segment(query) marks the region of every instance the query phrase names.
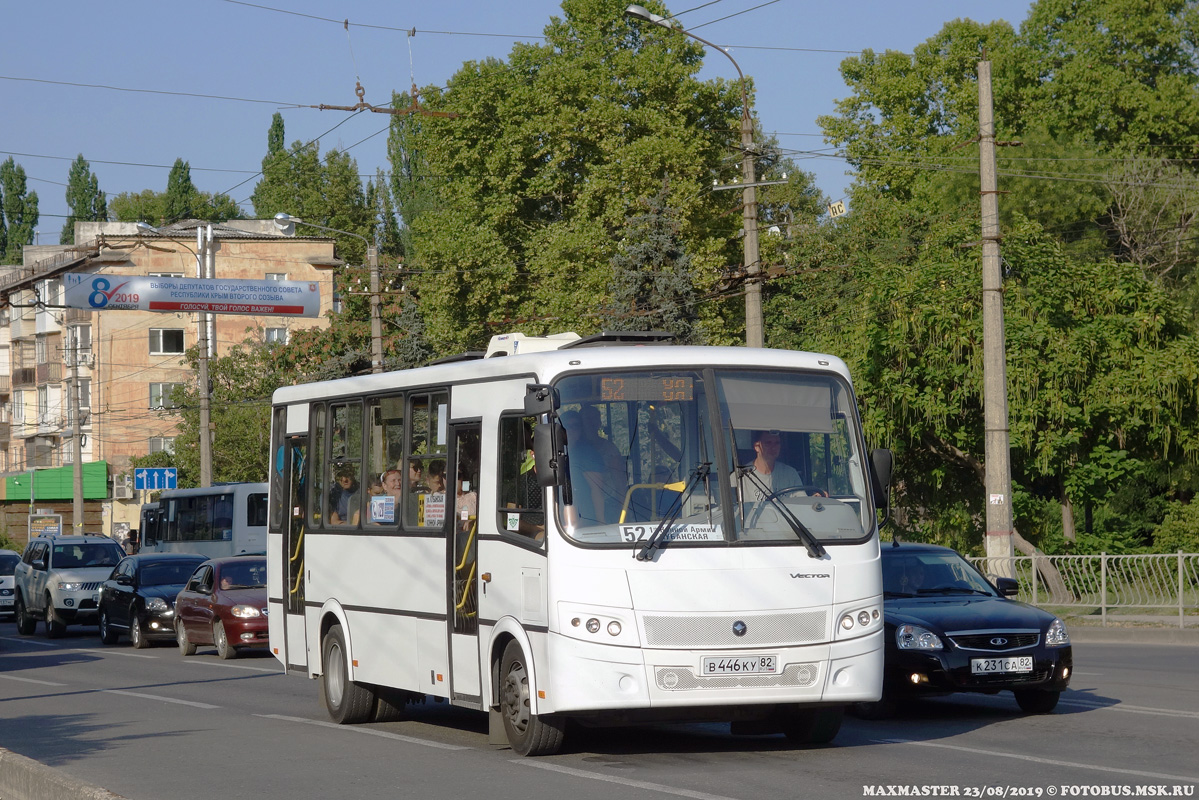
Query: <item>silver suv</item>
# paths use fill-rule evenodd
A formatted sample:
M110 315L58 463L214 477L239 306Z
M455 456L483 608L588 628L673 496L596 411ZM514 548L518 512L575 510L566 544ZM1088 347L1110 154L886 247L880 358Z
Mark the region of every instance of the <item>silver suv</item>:
M39 618L45 621L47 638L57 638L64 633L67 625L73 623L93 623L97 621L99 587L124 555L122 548L113 539L98 535L62 535L38 537L30 540L15 571L15 612L19 634L30 635L34 633Z

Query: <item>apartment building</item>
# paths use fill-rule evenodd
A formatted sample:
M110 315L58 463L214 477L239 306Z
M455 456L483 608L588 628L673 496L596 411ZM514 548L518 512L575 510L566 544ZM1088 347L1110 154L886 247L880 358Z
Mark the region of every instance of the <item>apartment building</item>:
M203 251L212 248L214 277L225 279L306 281L319 284L322 311L318 318L209 315L210 354L218 357L248 338L264 342L285 342L298 327L325 327L335 300L334 267L339 265L332 238L284 236L269 219L211 224L189 220L147 232L130 222L78 222L74 246L27 246L22 266L0 267L0 507L0 528L19 541L27 537L27 517L37 509L62 514L63 530L71 531L76 417L78 413L84 480L84 529L120 537L137 523L140 498L127 481L132 457L173 448L178 422L169 412L174 385L197 380L183 354L200 340L199 314L117 310L92 311L63 307L63 273L82 272L128 276L197 277Z

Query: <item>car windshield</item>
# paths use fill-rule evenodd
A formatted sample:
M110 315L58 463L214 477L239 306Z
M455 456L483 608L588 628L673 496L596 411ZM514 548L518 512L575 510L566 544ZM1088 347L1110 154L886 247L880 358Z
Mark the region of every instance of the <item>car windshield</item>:
M141 586L184 585L196 567L196 562L175 562L171 563L155 563L144 565L139 574L139 582Z
M922 552L918 553L906 552L893 553L884 547L882 563L884 594L899 597L908 596L946 594L978 594L995 596L995 591L973 567L956 553Z
M256 562L234 563L227 564L222 567L219 578L219 585L221 589L265 588L266 584L266 569L265 560Z
M115 566L124 555L119 546L106 544L95 543L93 544L79 544L55 545L53 549L52 564L57 569L108 566Z
M565 430L569 484L558 489L558 521L568 536L579 543L642 547L655 536L661 544L719 545L764 541L810 547L813 542L860 541L872 531L873 521L854 403L849 387L836 374L784 371L720 369L714 370L633 371L565 377L555 385L559 393L558 416Z
M20 562L20 557L16 555L9 555L0 555L0 576L10 576L14 574L16 564Z

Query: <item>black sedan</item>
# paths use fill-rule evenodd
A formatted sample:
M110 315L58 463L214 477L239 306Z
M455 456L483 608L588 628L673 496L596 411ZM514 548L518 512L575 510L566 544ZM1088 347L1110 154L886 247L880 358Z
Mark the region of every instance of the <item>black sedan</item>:
M1033 606L1007 598L1018 593L1017 581L1010 578L996 578L995 586L953 549L931 545L904 543L882 545L885 631L885 664L882 702L857 708L863 716L886 716L901 702L917 697L964 692L994 694L1006 690L1012 691L1020 708L1029 713L1046 713L1053 710L1072 673L1072 651L1066 627L1060 618Z
M172 640L174 636L174 600L196 567L207 559L203 556L191 554L146 553L126 557L119 562L107 580L102 583L99 602L99 626L101 639L106 644L115 644L122 633L127 633L134 648L144 648L154 639Z

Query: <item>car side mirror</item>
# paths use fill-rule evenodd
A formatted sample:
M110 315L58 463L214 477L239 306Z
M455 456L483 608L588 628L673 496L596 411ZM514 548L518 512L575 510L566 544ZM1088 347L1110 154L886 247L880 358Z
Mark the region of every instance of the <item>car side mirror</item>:
M115 576L114 580L118 585L127 586L132 586L134 582L132 576L123 574Z
M46 563L44 559L36 559L31 562L31 567L36 570L43 571L47 569Z
M1017 580L1009 577L998 577L994 579L995 587L1002 597L1012 597L1018 595L1019 591L1019 585Z

